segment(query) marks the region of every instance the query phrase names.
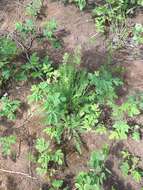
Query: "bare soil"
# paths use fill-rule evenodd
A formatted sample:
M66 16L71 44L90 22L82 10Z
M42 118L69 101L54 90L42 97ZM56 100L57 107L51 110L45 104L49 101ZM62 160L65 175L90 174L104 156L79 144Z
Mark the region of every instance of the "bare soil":
M33 147L36 137L41 136L43 127L40 121L40 117L35 114L33 114L35 109L34 105L30 107L27 101L27 97L30 93L31 81L27 83L19 84L20 83L10 84L11 88L6 91L12 98L20 99L24 104L18 114L18 119L14 122L8 122L0 119L0 135L11 134L17 134L18 136L17 144L13 146L13 151L16 155L11 157L5 158L0 154L0 190L46 190L46 179L43 178L36 175L34 171L35 167L28 159L28 154L33 151ZM51 49L50 54L59 65L64 51L69 51L74 50L79 44L82 48L83 60L83 66L84 66L93 71L100 65L106 61L106 52L103 40L102 38L97 38L96 43L91 42L93 37L96 36L96 32L94 23L91 17L90 13L81 12L73 5L64 6L61 2L51 2L48 0L44 0L44 14L41 20L37 22L41 24L54 17L58 23L58 29L66 31L66 35L63 37L64 49L53 52ZM108 166L114 174L105 186L105 190L111 190L111 185L115 183L117 190L139 190L143 185L143 180L140 184L135 182L130 178L124 178L118 168L120 160L119 151L120 150L126 147L134 154L140 156L143 161L143 139L139 143L129 139L122 142L110 142L106 136L100 136L93 133L88 133L83 135L83 138L87 145L87 149L83 149L83 153L81 157L76 153L69 150L69 154L67 156L68 166L61 175L65 177L67 183L72 184L73 182L73 176L82 170L86 170L87 166L86 164L89 158L91 151L100 149L105 143L111 144L111 152ZM125 66L127 71L126 78L127 88L129 93L133 93L137 91L143 91L143 61L142 57L143 49L138 49L130 48L123 51L117 52L115 58L115 63L121 62ZM0 0L0 34L6 31L11 32L13 31L15 22L22 20L26 17L24 12L24 8L28 1L29 0ZM1 170L6 170L19 172L36 177L36 180L19 174L5 173L7 172ZM133 21L137 21L143 23L143 15L139 14ZM142 114L139 119L142 123Z

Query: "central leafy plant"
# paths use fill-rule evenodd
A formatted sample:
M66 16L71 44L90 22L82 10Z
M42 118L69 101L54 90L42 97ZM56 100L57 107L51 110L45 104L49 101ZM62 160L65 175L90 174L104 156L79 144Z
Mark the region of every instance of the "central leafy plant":
M47 127L43 130L53 139L54 138L58 144L62 144L68 140L73 142L77 150L80 152L81 138L81 133L88 131L93 129L100 123L99 120L101 113L100 105L106 104L108 98L111 102L116 97L115 92L115 87L121 85L121 81L117 78L110 75L105 70L103 73L102 68L100 73L90 73L85 70L80 68L81 57L79 51L73 55L66 54L64 55L63 64L60 65L59 68L54 70L50 65L47 75L48 80L41 83L32 87L32 93L29 98L30 102L35 102L39 105L42 116Z
M41 108L44 118L45 124L48 126L43 130L60 144L66 140L70 140L72 139L75 143L76 147L80 152L80 134L85 131L90 130L94 125L98 123L98 119L100 115L100 110L98 105L95 100L95 86L90 84L90 78L87 71L83 70L78 67L80 63L80 56L77 54L73 56L71 55L65 54L63 64L56 70L50 69L48 80L32 87L32 95L29 97L32 102L37 102Z

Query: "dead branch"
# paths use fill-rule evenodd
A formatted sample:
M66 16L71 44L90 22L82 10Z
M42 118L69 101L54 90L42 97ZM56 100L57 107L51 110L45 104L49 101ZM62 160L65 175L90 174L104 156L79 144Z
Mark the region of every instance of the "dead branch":
M10 170L0 169L0 173L1 172L12 174L21 175L21 176L35 180L39 179L38 178L30 176L29 174L21 172L14 171Z

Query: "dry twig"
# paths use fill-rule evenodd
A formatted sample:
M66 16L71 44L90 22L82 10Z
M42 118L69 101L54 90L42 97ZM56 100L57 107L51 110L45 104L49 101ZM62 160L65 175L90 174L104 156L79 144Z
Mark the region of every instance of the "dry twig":
M33 177L26 173L14 171L10 170L0 169L0 173L1 172L12 174L21 175L21 176L35 180L37 180L37 178L35 177Z

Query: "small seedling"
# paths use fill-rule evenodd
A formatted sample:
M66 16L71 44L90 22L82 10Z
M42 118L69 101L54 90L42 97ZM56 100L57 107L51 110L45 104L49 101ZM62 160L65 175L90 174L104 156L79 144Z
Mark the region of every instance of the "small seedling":
M117 105L114 103L110 105L112 108L112 118L114 122L113 126L113 130L112 130L110 135L109 138L111 139L115 139L119 140L123 139L127 139L128 135L131 134L134 140L139 140L140 135L139 132L139 127L135 126L133 126L127 122L128 118L131 118L140 114L139 102L136 100L134 96L132 97L128 97L127 101L126 101L121 105Z
M110 171L106 168L105 163L107 160L109 152L109 150L107 146L105 146L102 150L98 151L92 152L91 157L89 162L89 166L90 168L88 172L80 172L76 178L76 180L75 185L76 189L81 190L93 189L102 190L103 188L103 184L106 179L107 179L107 175L111 174L110 173Z
M6 117L7 119L14 120L16 119L16 112L20 106L20 101L18 100L11 100L7 97L2 97L0 100L0 116L2 117Z
M122 154L122 158L123 160L120 166L120 168L124 176L126 176L131 175L133 179L137 182L140 182L142 178L143 174L143 170L139 168L140 158L133 155L127 151L123 151L121 152Z
M56 29L57 31L57 23L55 19L51 19L51 20L44 24L43 29L42 27L43 32L43 36L48 39L55 49L56 48L60 48L61 47L60 42L56 37L55 34Z
M43 175L47 173L49 173L49 175L52 175L54 171L51 169L50 168L49 163L54 163L59 166L63 164L63 154L61 150L59 149L54 152L52 152L51 148L50 150L50 146L49 142L46 142L44 138L38 138L36 142L36 146L35 147L39 154L37 161L37 162L39 165L36 170L39 175Z
M86 0L74 0L75 4L76 3L80 10L81 11L85 8L86 4Z
M27 15L35 17L36 16L38 16L38 13L39 15L43 4L43 0L32 0L32 2L31 3L27 5L26 10Z
M14 73L13 64L12 66L11 61L15 58L18 53L18 50L16 44L10 39L5 37L1 37L0 40L0 88L8 79L9 81L10 77L13 77L13 71Z
M53 180L51 185L52 187L48 190L58 190L62 187L63 183L63 180L61 180L56 179L54 180Z
M19 35L20 34L22 39L25 40L30 36L37 34L36 33L36 26L33 20L31 19L27 19L24 23L18 22L15 24L15 28L18 33L19 31Z
M136 24L133 29L133 41L136 42L134 43L138 45L143 44L143 25L141 24Z
M34 79L41 79L39 80L44 81L45 78L48 77L49 73L51 72L52 68L51 66L52 62L49 58L50 57L46 57L42 59L40 59L38 55L36 54L38 53L33 53L30 57L27 63L22 65L19 72L17 73L15 77L16 77L16 80L28 80L29 78Z
M7 156L11 154L11 146L16 143L16 137L12 135L8 136L2 137L0 137L0 144L2 147L2 154L5 156Z

